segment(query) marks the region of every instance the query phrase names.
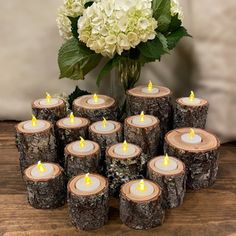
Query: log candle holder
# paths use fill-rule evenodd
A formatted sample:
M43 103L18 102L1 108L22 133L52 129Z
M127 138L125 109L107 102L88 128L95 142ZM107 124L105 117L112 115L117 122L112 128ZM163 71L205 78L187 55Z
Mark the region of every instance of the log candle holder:
M47 169L45 170L46 174L40 172L36 173L37 177L33 175L33 172L37 171L37 164L31 166L27 168L24 172L24 179L26 184L28 196L28 200L29 204L35 208L44 209L49 209L59 207L64 205L66 200L66 179L62 168L58 164L52 163L44 163L44 166L49 169L52 168L50 173L47 172Z
M19 158L20 162L20 166L22 173L25 169L31 165L36 163L41 160L41 161L52 162L58 162L56 146L56 140L54 134L53 126L51 122L43 120L38 120L38 126L27 128L27 126L31 125L31 121L27 121L19 123L16 127L16 145L20 154Z
M76 116L79 116L87 118L92 122L94 122L99 121L103 119L103 117L107 119L108 120L117 120L118 110L117 105L114 99L110 97L103 95L99 95L95 97L95 95L84 95L74 100L73 105L73 111Z
M195 128L194 130L196 134L192 138L190 142L196 141L196 143L186 143L186 141L183 141L183 135L187 136L190 128L180 128L169 132L165 138L165 152L172 156L177 157L185 163L187 171L187 186L192 189L196 189L205 188L211 186L215 181L218 169L218 162L220 142L218 138L214 135L204 130Z
M142 191L143 195L139 196L132 192L132 186L134 186L141 182L140 180L134 180L125 184L121 187L120 196L120 218L123 223L129 227L135 229L147 229L152 228L158 226L162 224L164 220L165 212L162 206L162 199L161 190L159 186L151 181L147 180L144 180L144 184L148 186L145 186L153 189L150 191L149 195L145 196L145 187ZM137 188L136 192L139 190Z
M67 175L68 179L79 174L84 173L90 173L94 172L96 173L100 171L101 169L100 162L101 164L101 159L100 148L98 144L92 141L88 140L84 141L89 146L91 146L90 150L84 151L80 147L80 142L82 141L76 141L69 144L65 147L65 171Z
M68 184L68 199L69 215L73 225L78 229L83 230L90 230L97 229L103 226L108 220L108 212L109 208L108 203L108 181L103 177L99 175L94 174L90 174L91 178L90 183L82 190L78 189L78 185L82 186L84 181L83 179L87 180L86 179L85 175L80 175L73 178ZM86 187L90 188L90 186L97 184L92 190L87 190L86 192ZM81 184L77 184L80 180Z
M170 159L166 164L164 163L165 157L161 156L158 156L149 161L148 166L148 178L155 182L156 183L162 188L163 198L163 204L165 208L173 208L178 206L182 204L186 190L186 179L185 164L181 161L173 157L167 157ZM170 161L173 161L173 163L176 163L176 168L167 168L171 165Z

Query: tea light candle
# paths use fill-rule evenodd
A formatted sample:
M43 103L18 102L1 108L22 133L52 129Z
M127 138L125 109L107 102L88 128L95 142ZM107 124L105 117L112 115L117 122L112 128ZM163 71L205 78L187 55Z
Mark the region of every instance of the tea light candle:
M73 143L72 148L74 152L83 153L89 152L93 150L94 148L94 147L93 143L88 140L84 140L81 136L80 138L80 141Z
M131 155L135 154L136 150L135 147L136 146L132 144L128 144L126 140L121 144L116 145L116 146L114 150L115 154L120 155L122 157L130 156Z
M142 87L142 92L148 94L152 94L159 93L160 89L159 91L159 88L155 87L153 87L152 81L149 81L148 86L143 88Z
M103 121L97 122L94 124L94 127L96 131L104 133L112 131L115 129L115 125L111 122L106 120L107 119L103 117Z
M96 93L92 96L94 97L89 99L88 98L87 103L91 105L97 105L95 104L100 105L105 103L105 101L103 98L99 98L97 94Z
M136 182L131 185L130 190L131 194L138 196L146 197L151 195L154 191L154 189L152 185L148 182L144 182L143 178L142 180L139 181L141 182Z
M39 161L37 165L38 166L33 167L33 170L32 168L31 173L32 177L39 179L43 178L44 177L48 177L46 178L52 177L54 172L53 165L52 165L49 163L41 163L41 161Z
M148 126L153 124L154 123L152 118L148 116L145 116L144 112L142 111L140 115L138 116L134 116L132 120L132 122L134 125L141 126Z
M74 117L74 116L73 112L71 112L69 118L64 118L62 121L63 125L66 127L76 127L81 125L82 124L82 120L78 117Z
M156 168L162 171L167 171L167 172L171 171L176 170L178 166L176 161L174 160L176 159L170 159L167 153L165 156L161 156L157 161L156 159L155 166Z
M40 105L45 106L43 107L52 106L59 104L59 99L57 98L52 98L50 94L46 92L46 98L44 99L42 99L39 101Z
M201 101L201 99L197 98L195 98L195 95L193 91L192 90L189 96L190 97L185 97L181 99L183 104L185 105L189 105L191 106L196 105L200 105Z
M38 119L33 115L32 116L32 120L30 121L26 121L23 126L23 129L29 131L39 131L44 129L46 125L44 121L40 120L36 120Z
M200 135L196 134L195 133L194 129L190 128L189 133L186 133L181 136L181 140L186 143L191 144L197 144L201 143L202 139Z
M100 181L97 177L93 176L90 177L88 172L84 177L85 178L80 178L76 183L76 188L81 191L89 192L94 191L100 186Z

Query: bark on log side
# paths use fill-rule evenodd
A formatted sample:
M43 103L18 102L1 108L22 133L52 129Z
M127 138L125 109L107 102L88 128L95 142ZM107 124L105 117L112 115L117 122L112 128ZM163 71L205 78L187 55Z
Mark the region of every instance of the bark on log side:
M156 183L162 188L163 200L163 204L164 208L174 208L180 206L183 202L186 190L186 180L187 176L185 170L185 164L181 161L175 158L171 157L168 157L174 159L178 164L177 170L166 172L161 171L155 167L155 163L159 158L158 156L157 158L153 158L148 164L148 171L147 177Z
M162 206L162 199L161 192L160 188L156 185L159 190L159 192L155 193L155 195L150 199L139 201L133 199L131 194L129 192L130 185L132 184L132 180L131 182L124 184L121 189L120 196L120 218L122 222L130 228L142 230L143 229L148 229L159 226L159 225L163 224L164 219L165 215L165 212Z
M36 132L28 132L23 129L25 122L23 122L19 123L16 127L16 145L18 149L20 155L19 157L20 163L20 167L22 174L25 169L31 165L35 164L39 161L46 162L53 162L57 163L58 162L57 153L56 138L55 140L53 125L50 123L52 122L44 121L46 125L44 129L42 131Z
M93 142L94 148L95 149L90 152L82 154L76 153L72 150L72 146L75 142L72 143L67 145L65 149L65 171L68 178L70 178L79 174L84 173L99 173L101 170L101 154L99 145L97 143Z
M24 179L26 184L28 196L28 200L29 204L35 208L42 209L50 209L59 207L64 205L66 201L66 178L64 174L63 170L59 165L55 164L54 164L57 170L56 169L54 177L46 179L38 180L33 178L30 174L30 173L32 169L35 165L31 166L27 169L25 170L24 175Z
M72 223L77 229L82 230L92 230L97 229L101 227L108 222L108 215L109 207L108 202L109 198L108 193L108 183L105 178L101 176L99 177L100 181L103 179L99 192L95 192L91 194L82 194L76 190L75 185L76 181L78 180L80 176L75 176L68 184L68 201L69 215Z
M74 100L73 105L73 111L75 115L89 119L92 122L100 121L104 118L103 117L107 119L108 120L112 120L116 121L117 120L118 112L118 108L116 103L114 99L110 97L103 95L99 95L99 98L105 99L105 103L100 105L99 104L91 105L87 103L88 99L92 98L92 96L90 95L86 95Z
M189 127L201 128L204 129L206 123L209 105L207 101L202 99L201 104L196 106L194 106L184 105L181 99L181 98L176 100L176 105L174 113L174 128Z
M180 128L182 129L177 129L168 133L165 138L165 147L164 145L165 152L172 156L174 156L178 158L184 162L186 166L187 176L187 186L191 189L195 189L206 188L210 186L215 182L218 170L218 164L220 143L219 139L213 135L203 130L199 129L195 129L196 133L202 136L202 142L197 145L187 145L180 142L179 143L180 135L188 132L188 128Z

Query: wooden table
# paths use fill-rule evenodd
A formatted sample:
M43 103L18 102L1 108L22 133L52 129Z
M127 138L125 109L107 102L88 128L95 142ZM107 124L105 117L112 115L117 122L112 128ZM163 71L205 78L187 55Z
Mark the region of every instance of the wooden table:
M14 128L15 122L0 122L0 235L8 236L9 235L30 235L34 236L63 235L67 236L78 235L82 236L85 235L127 235L131 236L152 235L181 235L193 236L191 235L203 236L236 235L236 144L231 144L223 145L221 149L220 165L218 178L214 186L208 189L204 189L199 191L188 191L184 203L181 207L167 211L165 222L163 226L153 229L145 231L140 231L132 230L122 224L119 218L118 201L113 199L111 202L110 219L108 224L99 230L87 232L79 232L72 226L68 218L67 211L67 206L54 210L37 210L28 205L26 197L26 190L19 169L18 154L15 145Z

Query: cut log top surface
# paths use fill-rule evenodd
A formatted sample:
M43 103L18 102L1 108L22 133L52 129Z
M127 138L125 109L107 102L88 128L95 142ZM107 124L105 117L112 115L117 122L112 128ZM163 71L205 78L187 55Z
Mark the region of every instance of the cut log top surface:
M24 129L24 125L28 122L31 122L31 120L27 120L29 121L24 121L19 123L19 124L16 125L16 128L17 132L27 134L42 133L49 130L53 127L52 123L50 121L42 120L38 120L38 121L46 123L44 124L46 125L42 128L41 129L29 130Z
M186 133L189 133L189 128L179 128L181 129L177 129L173 130L166 134L165 139L166 142L171 146L175 147L175 148L191 152L201 152L213 150L219 148L220 144L220 142L218 138L214 135L202 129L194 128L195 134L196 134L200 135L202 139L201 143L197 144L190 144L186 143L181 140L181 136Z
M128 143L130 144L127 145L133 145L135 148L135 153L134 153L131 155L122 156L118 154L114 151L117 146L123 144L121 143L117 143L119 144L115 144L110 147L106 150L107 156L111 157L112 158L123 160L127 159L131 159L135 158L140 155L142 151L140 147L136 145Z
M149 161L148 166L151 170L159 174L159 175L168 176L172 176L182 174L185 170L185 164L181 161L178 159L174 157L169 156L169 158L176 161L177 163L177 168L174 170L170 171L166 171L160 170L160 169L156 167L155 163L156 161L161 159L162 157L163 159L163 156L159 156L154 158Z
M114 105L115 104L115 100L112 98L108 96L104 95L98 95L97 94L98 98L104 99L106 101L102 104L89 104L88 101L89 99L93 99L93 95L84 95L74 100L73 104L74 106L89 109L102 109L110 107Z
M97 143L90 140L86 140L86 142L89 142L93 144L93 150L86 152L77 152L72 148L74 144L79 145L79 142L81 141L75 141L67 145L66 145L65 149L65 153L66 153L73 156L78 157L82 157L80 158L84 157L91 156L99 152L100 148L98 144Z
M88 126L90 122L88 119L80 117L76 117L74 118L78 118L82 121L81 122L80 124L74 124L73 126L73 124L70 126L64 124L63 121L69 118L67 117L68 118L63 118L57 121L56 125L58 128L67 129L76 129Z
M39 99L35 100L32 104L32 108L38 108L45 109L50 108L48 109L53 108L54 108L64 105L65 103L62 99L58 98L51 98L54 99L58 99L58 103L56 104L51 104L53 105L48 104L47 106L43 105L40 104L40 102L44 99Z
M121 190L122 195L126 197L129 200L140 203L145 202L143 203L151 201L158 199L158 198L161 194L161 190L159 186L153 182L145 179L144 182L148 183L153 186L154 190L153 193L148 196L138 196L131 193L130 189L133 184L138 183L141 181L139 180L133 180L126 183L122 185Z
M146 87L147 86L142 85L140 86L138 86L127 91L127 94L130 95L140 97L154 98L163 97L171 95L171 93L170 89L169 89L165 87L159 86L155 86L154 84L153 88L158 88L160 92L152 94L142 92L142 89ZM142 106L142 104L139 105Z
M178 98L176 101L176 103L182 106L188 106L195 107L204 106L208 105L208 101L204 99L202 99L198 98L200 99L200 103L196 105L197 104L190 104L192 105L188 104L185 104L183 101L184 98Z
M147 117L151 119L152 119L152 124L144 125L138 125L133 123L133 119L138 116L140 115L135 115L137 116L131 116L125 119L125 123L133 127L142 128L148 128L157 126L160 122L159 119L151 115L145 115L145 117Z
M91 125L90 124L89 130L93 132L94 133L107 135L115 133L121 129L122 127L121 123L115 121L107 120L107 122L112 123L114 125L114 129L109 131L100 131L95 128L96 124L101 123L101 121L98 121L96 122Z
M108 182L106 178L100 175L92 173L92 174L88 175L91 177L97 177L95 178L99 179L100 183L99 187L92 191L83 191L76 188L76 184L78 180L85 177L85 174L83 174L73 177L69 182L67 186L68 192L70 192L76 195L81 196L91 196L97 194L101 192L106 188L108 187Z
M31 170L32 172L33 168L37 166L37 164L32 165L25 170L24 173L24 178L25 178L32 181L37 182L45 182L51 179L53 179L60 175L62 171L62 169L59 164L44 162L42 163L45 164L51 164L53 167L53 172L54 170L53 174L50 174L50 175L38 178L34 177L31 174Z

